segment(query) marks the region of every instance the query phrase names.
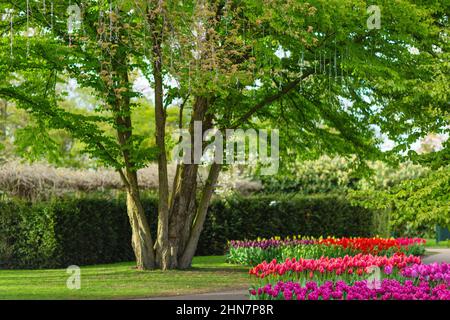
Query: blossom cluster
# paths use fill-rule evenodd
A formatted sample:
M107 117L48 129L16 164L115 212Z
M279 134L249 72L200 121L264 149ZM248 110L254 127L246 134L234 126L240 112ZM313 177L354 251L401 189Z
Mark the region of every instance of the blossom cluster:
M406 267L401 270L401 275L406 278L414 278L420 281L437 282L441 282L450 287L450 264L444 263L433 263L428 265L422 264L417 264L410 266Z
M389 250L393 250L397 252L400 252L406 247L417 245L421 245L425 244L425 240L420 238L400 238L396 239L392 238L347 238L329 238L318 240L318 243L329 246L339 246L345 248L345 249L350 248L362 253L369 253L374 254L383 253Z

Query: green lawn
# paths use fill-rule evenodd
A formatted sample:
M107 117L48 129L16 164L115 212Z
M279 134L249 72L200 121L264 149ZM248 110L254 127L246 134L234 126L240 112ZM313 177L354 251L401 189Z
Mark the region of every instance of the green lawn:
M68 275L65 269L43 270L0 270L0 299L93 299L136 298L196 293L229 289L247 288L249 284L248 268L240 266L235 266L225 263L225 258L221 256L212 256L208 257L195 257L192 269L184 271L138 271L133 268L133 263L122 263L81 267L81 290L69 290L66 286Z
M429 248L450 248L450 240L444 241L442 241L438 243L436 243L436 239L426 239L426 244L425 246Z

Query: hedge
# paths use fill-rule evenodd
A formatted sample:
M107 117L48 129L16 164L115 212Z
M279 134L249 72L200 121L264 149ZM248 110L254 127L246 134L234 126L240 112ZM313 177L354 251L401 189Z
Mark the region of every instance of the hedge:
M229 199L213 201L211 205L198 248L198 252L205 253L223 254L226 249L227 240L236 240L255 239L259 237L269 238L275 236L285 237L295 235L304 235L317 237L324 236L370 236L383 233L382 226L378 224L380 213L360 207L351 206L344 196L334 195L309 195L305 196L267 195L246 197L234 197Z
M65 267L72 264L81 265L130 261L134 259L130 241L131 235L124 198L113 199L102 197L73 198L53 199L52 200L33 204L15 200L0 202L0 268L50 268ZM352 207L343 197L330 195L296 197L268 196L234 197L223 200L213 200L198 247L197 255L209 255L224 254L228 240L251 239L259 237L284 236L298 234L316 236L368 236L376 234L374 212L360 207ZM157 201L156 197L145 197L143 201L144 207L151 222L151 228L155 234L156 225Z

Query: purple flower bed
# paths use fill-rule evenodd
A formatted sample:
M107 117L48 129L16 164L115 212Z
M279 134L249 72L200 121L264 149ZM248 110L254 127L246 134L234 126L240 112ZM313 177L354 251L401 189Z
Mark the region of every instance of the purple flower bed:
M264 240L242 241L233 240L229 242L230 247L237 248L256 248L265 249L273 247L286 246L305 245L314 244L318 241L314 240L298 239L287 239L281 240L269 239Z
M412 266L406 267L401 272L402 276L406 278L415 278L421 281L425 281L442 282L449 286L450 286L450 264L444 263L433 263L428 265L424 264L416 264Z
M433 287L426 281L422 281L416 286L412 280L407 280L403 283L394 279L384 279L377 287L366 280L358 281L351 285L346 284L343 280L335 283L329 280L320 286L315 282L307 282L305 286L301 286L299 283L291 282L279 282L275 285L269 284L257 289L250 290L250 295L252 299L282 300L450 300L450 293L449 286L445 284L439 284Z
M421 264L416 264L403 267L396 273L394 273L391 265L386 265L383 269L384 272L383 279L373 280L369 282L367 278L353 282L346 282L341 279L332 281L328 280L324 282L294 280L290 278L275 282L272 281L250 290L250 298L255 299L282 300L450 300L450 264L446 263L434 263L429 265Z

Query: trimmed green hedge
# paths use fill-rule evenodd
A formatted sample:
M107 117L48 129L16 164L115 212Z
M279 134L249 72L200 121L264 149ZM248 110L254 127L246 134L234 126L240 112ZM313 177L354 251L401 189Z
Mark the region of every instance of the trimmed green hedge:
M131 244L131 234L126 213L125 201L121 198L117 199L99 198L64 198L33 204L17 201L0 202L0 268L48 268L63 267L74 264L81 265L127 261L134 260ZM369 236L377 233L374 227L374 215L372 211L358 207L352 207L344 198L337 196L322 195L292 198L275 196L233 197L226 200L213 200L197 251L198 255L224 254L228 240L253 239L258 237L285 236L296 234L316 236ZM142 201L151 223L151 228L154 234L156 227L157 199L153 197L147 197Z
M133 260L133 254L130 240L131 234L126 211L125 202L120 200L96 199L85 198L81 199L73 199L61 199L33 204L17 201L5 203L0 203L0 268L46 268L67 266L73 264L82 265ZM147 211L153 211L155 206L147 207Z
M198 248L198 252L210 252L216 254L223 254L226 250L226 244L228 240L236 240L255 239L259 237L268 238L275 236L285 237L295 235L304 235L317 237L324 236L369 236L381 233L377 226L375 217L378 217L378 213L359 207L352 206L343 196L335 195L283 196L260 196L247 197L234 197L230 199L213 201L205 225Z

